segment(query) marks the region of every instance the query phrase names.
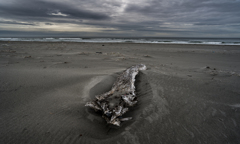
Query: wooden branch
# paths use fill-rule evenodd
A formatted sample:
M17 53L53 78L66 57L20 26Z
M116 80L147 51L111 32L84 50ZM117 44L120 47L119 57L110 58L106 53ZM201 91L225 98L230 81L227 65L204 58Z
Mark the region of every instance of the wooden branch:
M127 108L133 106L138 102L134 99L136 98L135 91L135 87L134 82L135 84L135 78L139 71L140 70L146 70L146 66L143 64L138 64L140 65L133 66L127 69L118 77L116 82L114 83L112 88L110 91L100 95L97 95L95 100L91 101L92 102L87 102L85 106L92 108L96 111L102 111L103 115L101 116L108 122L106 123L112 124L118 126L120 126L121 121L127 121L133 118L130 117L126 118L122 118L122 115L126 113L129 109Z

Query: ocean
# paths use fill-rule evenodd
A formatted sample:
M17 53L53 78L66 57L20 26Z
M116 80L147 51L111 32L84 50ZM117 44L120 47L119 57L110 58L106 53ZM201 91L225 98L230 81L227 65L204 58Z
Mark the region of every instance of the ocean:
M74 37L76 38L0 38L0 41L22 41L41 42L78 42L97 43L150 43L169 44L198 44L217 45L240 45L240 38L78 38Z

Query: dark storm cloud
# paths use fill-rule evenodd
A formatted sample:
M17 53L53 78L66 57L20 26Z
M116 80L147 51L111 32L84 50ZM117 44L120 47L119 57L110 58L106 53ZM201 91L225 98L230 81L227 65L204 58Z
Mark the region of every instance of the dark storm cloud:
M116 0L80 0L57 0L20 0L22 1L12 0L6 1L0 0L0 20L3 19L0 24L25 25L34 26L41 22L46 26L57 25L59 24L64 25L73 24L81 26L89 26L89 29L93 28L102 28L102 32L110 35L119 35L116 33L127 34L132 33L143 37L146 34L151 35L156 35L160 33L167 33L179 36L187 34L190 36L197 36L200 34L204 37L204 33L219 36L217 35L226 33L229 35L233 34L240 37L239 23L240 23L240 0L183 0L141 0L137 1L123 0L122 1ZM33 33L36 34L41 32L40 31ZM97 36L100 32L96 32ZM43 34L48 34L46 33L40 33Z
M72 5L53 2L33 1L27 0L24 0L20 1L16 1L14 5L0 5L0 16L5 18L9 17L24 18L37 18L35 17L43 18L62 17L61 15L55 15L53 14L61 13L66 15L70 18L74 18L91 19L99 20L110 19L107 15L97 12L90 11L83 8L79 9L76 8Z

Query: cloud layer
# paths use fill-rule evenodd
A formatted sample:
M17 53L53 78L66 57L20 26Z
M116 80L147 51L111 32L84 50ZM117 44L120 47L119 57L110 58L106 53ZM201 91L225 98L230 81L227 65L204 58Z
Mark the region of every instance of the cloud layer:
M240 0L170 0L140 0L136 1L124 0L56 0L7 0L9 1L0 0L0 36L27 36L36 35L46 36L50 35L57 36L65 35L72 36L123 36L128 37L132 36L153 37L240 37Z

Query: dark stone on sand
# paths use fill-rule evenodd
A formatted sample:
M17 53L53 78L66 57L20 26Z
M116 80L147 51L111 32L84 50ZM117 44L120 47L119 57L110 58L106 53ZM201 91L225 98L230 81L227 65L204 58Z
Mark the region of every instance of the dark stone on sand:
M149 55L144 55L144 57L149 58L153 57Z
M27 128L25 128L21 131L23 132L27 130Z
M26 56L23 58L31 58L31 56Z

